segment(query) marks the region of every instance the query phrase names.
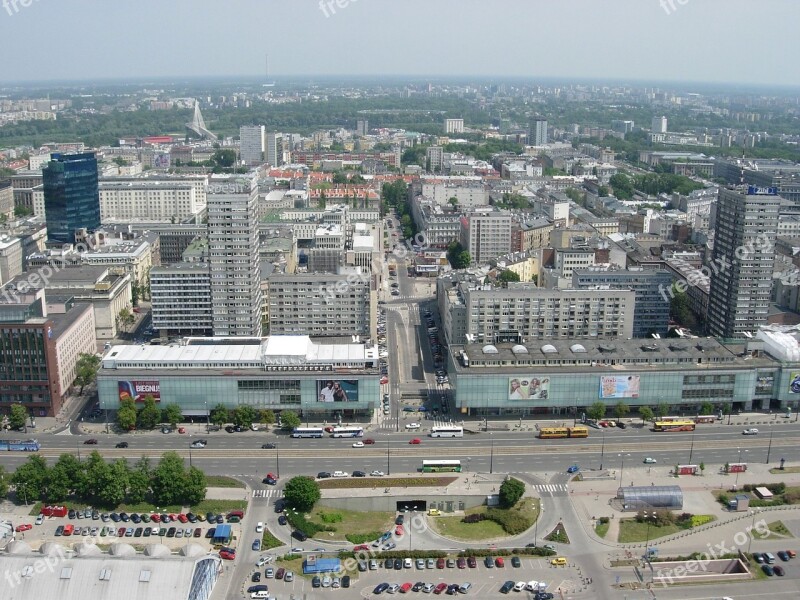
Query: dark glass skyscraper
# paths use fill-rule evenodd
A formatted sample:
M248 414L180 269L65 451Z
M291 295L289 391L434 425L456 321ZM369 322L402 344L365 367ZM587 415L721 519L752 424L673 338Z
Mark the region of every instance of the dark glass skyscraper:
M52 242L75 243L75 230L83 228L91 232L101 227L97 163L94 152L71 155L53 154L50 162L42 169L45 211L48 239Z

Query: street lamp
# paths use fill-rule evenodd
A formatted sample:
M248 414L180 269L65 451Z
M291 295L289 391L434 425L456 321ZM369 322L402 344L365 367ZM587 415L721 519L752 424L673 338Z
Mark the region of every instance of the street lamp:
M207 400L206 398L204 401L205 412L206 414L206 423L207 433L211 432L210 431L210 417L208 409Z
M761 511L757 508L751 511L752 518L753 516L751 527L749 534L749 537L747 553L749 554L750 552L753 536L756 515Z
M603 428L602 432L602 436L601 455L599 468L602 472L603 466L604 451L605 435L605 431Z
M766 460L766 464L769 464L770 460L771 451L772 439L774 430L772 426L770 424L770 435L768 449Z
M649 513L647 511L643 511L643 517L647 523L647 529L645 549L645 558L649 555L648 549L649 543L649 537L650 525L651 519L655 520L657 516L657 512L653 511Z
M738 452L738 463L741 464L742 452L748 453L747 452L749 451L745 450L740 449L742 448L737 448ZM736 477L734 488L734 489L738 489L738 481L740 470L741 469L737 468Z
M387 470L386 475L389 476L390 474L390 441L391 440L387 439Z
M692 433L690 449L690 453L688 462L690 465L692 461L693 451L693 447L696 430L695 428Z
M493 435L490 431L491 448L490 449L490 474L494 473L493 472L493 449L494 443L493 439Z
M79 462L81 462L80 447L80 442L76 442L77 452Z
M412 545L411 540L412 529L411 525L413 524L413 513L415 513L418 509L417 505L410 508L412 515L412 517L406 527L407 532L408 530L409 544L409 551L413 550L412 549Z
M276 474L277 478L280 478L279 454L279 449L277 444L275 445L276 453Z
M629 452L628 454L618 454L618 457L622 458L621 459L620 480L620 487L622 487L623 476L624 468L624 459L626 456L630 456Z
M189 453L189 462L190 470L192 467L192 455L191 448L190 446Z

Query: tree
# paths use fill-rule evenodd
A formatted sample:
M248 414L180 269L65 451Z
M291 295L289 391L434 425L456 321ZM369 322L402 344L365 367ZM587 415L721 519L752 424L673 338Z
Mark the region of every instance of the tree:
M457 241L453 241L448 246L447 257L453 269L460 269L467 268L471 262L471 257L468 251L465 251L461 243Z
M599 401L592 404L586 411L588 418L597 421L603 419L606 413L607 408L605 403Z
M186 490L185 481L184 461L176 452L171 451L164 454L153 472L151 483L153 499L157 505L183 504Z
M273 425L276 421L276 416L273 410L268 409L264 409L260 411L260 422L267 425Z
M148 394L144 399L144 405L137 415L138 426L143 429L153 429L159 423L161 412L157 406L154 396Z
M6 471L4 466L0 464L0 499L6 499L8 495L10 478L9 474Z
M630 412L630 408L625 402L619 401L615 407L615 415L618 422L626 415Z
M169 423L172 427L176 426L178 422L182 421L183 417L181 409L179 405L173 403L166 406L163 410L163 414L162 418L164 422Z
M198 504L205 499L207 487L206 477L202 470L191 466L185 476L185 480L184 503L193 506Z
M726 413L728 417L728 425L730 425L731 416L733 408L733 407L732 403L728 402L729 403L724 403L722 409L725 415Z
M448 203L451 205L454 210L458 207L459 203L458 199L454 196L448 199Z
M46 485L48 469L45 459L38 455L28 456L27 461L17 468L11 478L11 484L15 486L17 501L24 500L26 503L35 502L43 497Z
M33 215L33 209L22 205L16 205L14 211L15 216L20 218L27 217Z
M639 408L639 414L642 419L643 423L648 421L652 421L654 417L654 412L651 407L647 406L643 406Z
M210 416L210 422L213 424L221 427L222 426L229 422L230 418L229 411L227 407L224 404L220 403L211 410Z
M221 168L229 168L233 166L236 160L236 154L234 150L230 149L220 149L215 151L210 160L213 166Z
M135 317L131 311L128 307L123 307L118 314L117 319L117 323L119 328L123 330L127 330L135 321Z
M8 422L11 428L15 430L21 429L25 427L28 414L24 406L20 404L15 404L11 406Z
M704 475L704 472L706 467L703 461L699 464L699 468L701 472L701 475Z
M301 421L299 416L295 412L290 410L280 412L280 419L282 426L283 430L289 431L301 425Z
M48 471L46 485L46 500L49 502L64 502L75 488L83 489L84 470L82 465L73 454L62 454L53 466Z
M670 405L665 402L660 402L656 407L655 412L657 417L662 418L668 415L670 411Z
M696 330L698 326L698 322L690 308L687 292L679 290L674 284L670 292L670 317L679 324L691 330Z
M246 405L239 405L233 412L233 422L234 424L244 428L249 428L256 420L258 416L257 412L253 407Z
M137 420L137 413L134 400L132 399L121 400L120 407L117 412L117 424L122 431L129 431L135 429Z
M284 495L288 505L297 510L302 512L306 512L312 509L314 505L321 497L319 486L313 478L306 476L297 476L287 482L284 489Z
M129 501L133 504L140 503L144 501L150 491L152 472L150 460L147 456L142 456L137 462L129 473L127 496Z
M78 394L82 395L85 386L90 384L95 381L101 360L96 354L81 353L78 358L76 364L76 376L75 383L81 386Z
M601 197L608 197L610 192L610 191L609 187L605 185L601 185L598 189L598 196Z
M503 287L507 287L508 282L520 282L520 276L516 272L509 270L504 270L497 278L498 282L502 283Z
M107 482L111 468L98 451L93 451L89 456L84 466L85 472L85 478L83 479L81 488L76 490L77 494L88 501L99 503L101 498L101 482Z
M130 471L126 461L123 457L115 461L105 470L101 479L96 482L97 498L100 504L112 508L117 506L125 500L129 482Z
M708 401L704 401L701 405L700 410L700 415L712 415L714 412L714 404Z
M609 183L613 189L615 197L621 200L632 198L634 191L634 187L633 183L629 177L623 173L619 173L614 175L610 178Z
M523 497L525 490L525 484L522 482L514 478L508 477L501 485L499 491L499 496L500 506L504 508L512 508Z

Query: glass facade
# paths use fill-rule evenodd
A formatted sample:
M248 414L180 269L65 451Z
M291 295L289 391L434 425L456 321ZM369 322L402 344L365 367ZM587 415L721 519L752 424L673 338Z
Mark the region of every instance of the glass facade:
M100 227L100 206L97 163L94 153L70 155L53 154L52 159L42 170L43 176L43 186L48 239L55 242L75 243L75 230L82 228L93 231Z
M35 327L25 326L5 326L0 329L0 404L7 405L12 403L33 404L49 404L51 400L51 391L48 373L48 356L50 349L47 336L52 324Z

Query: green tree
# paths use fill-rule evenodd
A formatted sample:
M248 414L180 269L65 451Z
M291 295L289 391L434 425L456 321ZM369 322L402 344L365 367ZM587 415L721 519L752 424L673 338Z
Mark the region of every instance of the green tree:
M233 412L233 422L234 424L244 428L249 428L256 420L258 416L256 409L247 405L238 405Z
M670 405L665 402L660 402L656 407L655 412L657 417L662 418L668 415L670 411Z
M135 318L132 312L128 307L123 307L118 314L117 319L117 325L121 330L125 331L135 322Z
M74 454L62 454L51 468L48 469L46 486L47 490L45 499L49 502L64 502L73 490L83 488L83 479L85 478L84 467Z
M597 421L603 419L606 413L607 408L605 403L598 401L589 406L586 412L588 418L592 420Z
M4 466L0 464L0 499L5 499L8 497L10 478L9 474L6 471Z
M145 500L150 491L152 472L150 460L147 456L142 456L137 462L129 473L127 496L129 501L133 504L141 503Z
M225 169L232 167L236 160L236 154L234 150L230 149L220 149L215 151L211 158L211 162L213 166Z
M704 401L701 405L700 410L700 415L712 415L714 412L714 404L708 401Z
M458 207L459 203L458 199L454 196L448 199L448 202L454 210Z
M144 399L144 404L137 417L138 426L143 429L154 429L159 422L161 416L161 412L157 406L154 396L148 394Z
M183 460L174 450L164 454L152 474L152 493L154 502L159 505L183 504L186 490L186 477Z
M598 187L598 196L601 197L608 197L610 193L610 189L607 185L602 185Z
M471 262L471 257L468 251L465 250L459 241L453 241L448 246L447 257L453 269L463 269L468 267Z
M290 431L296 427L301 426L301 421L299 416L293 411L289 410L285 410L280 413L280 420L282 425L282 429L286 431Z
M615 415L618 422L627 415L630 411L630 407L624 402L621 401L616 404L615 409Z
M230 416L228 408L223 404L219 402L212 410L210 414L210 422L213 424L221 427L230 421Z
M270 409L264 409L260 411L260 422L267 425L273 425L276 421L276 416L274 411Z
M697 330L698 322L690 308L687 292L680 291L674 284L670 293L670 315L672 319L688 329Z
M609 183L613 189L615 197L621 200L632 198L634 193L634 186L632 180L626 175L622 173L617 173L610 178Z
M80 489L76 489L76 493L83 499L87 501L100 503L100 493L101 487L100 482L108 481L108 478L111 468L98 451L92 451L84 465L85 473L85 477L81 483L83 484Z
M523 482L511 477L507 477L505 481L501 484L499 491L499 496L500 506L503 508L511 508L517 504L524 494L525 490L525 485Z
M129 483L130 472L126 461L123 457L113 462L105 471L101 479L96 482L97 496L98 502L102 505L113 509L125 500Z
M11 406L8 421L11 428L17 430L24 428L26 425L26 421L28 414L24 406L20 404L15 404Z
M76 377L75 381L80 387L79 394L82 395L85 386L90 384L95 381L101 360L97 355L88 353L81 353L78 358L76 364Z
M122 431L129 431L135 429L137 420L137 413L135 403L132 399L125 399L120 402L120 406L117 412L117 424Z
M653 421L654 416L654 412L651 407L647 406L643 406L639 408L639 414L643 422Z
M27 461L18 467L11 477L10 482L15 488L17 501L23 501L27 503L36 502L44 496L45 488L47 480L48 469L44 457L38 455L28 456Z
M704 473L706 467L704 463L705 462L701 462L700 461L699 468L701 472L701 476L705 474Z
M169 423L172 427L176 426L178 422L182 421L183 417L181 409L179 405L173 403L167 405L163 410L162 419L164 422Z
M190 467L185 477L184 503L193 506L198 504L204 500L206 496L207 485L205 473L196 467Z
M503 284L503 287L507 287L508 282L520 282L520 276L515 272L510 270L506 270L501 272L497 279L497 281Z
M14 211L15 217L22 218L27 217L33 215L33 209L22 205L16 205Z
M284 494L287 504L298 511L306 512L312 509L314 505L321 497L319 486L313 478L306 476L298 476L289 480L286 484L284 490Z
M333 173L332 179L332 183L336 185L344 185L348 183L348 179L347 174L341 171L337 171Z

